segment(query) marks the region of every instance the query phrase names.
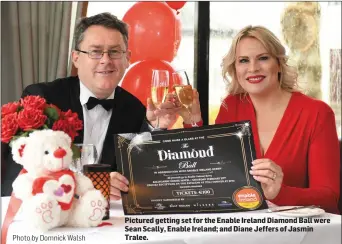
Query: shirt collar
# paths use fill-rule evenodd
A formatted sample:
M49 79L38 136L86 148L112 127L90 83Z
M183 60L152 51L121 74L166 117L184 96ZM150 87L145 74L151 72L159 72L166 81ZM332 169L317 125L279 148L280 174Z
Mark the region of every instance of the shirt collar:
M80 81L80 97L79 97L81 105L83 106L84 105L88 102L89 97L95 97L96 99L96 96L84 85L82 81ZM114 98L115 90L116 89L114 89L110 96L105 99L112 99Z

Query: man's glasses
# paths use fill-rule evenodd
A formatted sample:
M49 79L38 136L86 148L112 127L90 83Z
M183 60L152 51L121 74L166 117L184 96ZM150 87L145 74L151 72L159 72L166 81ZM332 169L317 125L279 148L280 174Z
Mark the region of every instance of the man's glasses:
M101 59L103 57L104 53L108 53L108 55L110 58L111 59L118 59L122 58L124 53L126 53L126 51L116 50L110 50L106 51L98 50L84 51L77 49L76 50L76 51L81 52L87 54L88 54L89 58L94 59Z

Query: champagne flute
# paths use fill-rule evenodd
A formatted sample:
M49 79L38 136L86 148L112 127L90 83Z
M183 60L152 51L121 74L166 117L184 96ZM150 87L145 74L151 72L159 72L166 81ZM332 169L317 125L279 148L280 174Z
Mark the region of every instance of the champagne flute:
M190 84L188 76L185 70L181 70L177 71L172 74L174 83L175 83L173 87L178 99L187 110L189 114L191 121L191 123L193 127L197 127L197 126L196 122L195 124L192 117L191 108L193 100L193 90L191 84Z
M70 166L70 169L75 172L78 173L83 173L83 166L89 164L96 164L97 162L98 156L97 151L95 145L91 144L75 144L79 149L80 153L80 157L74 158Z
M169 72L166 70L153 70L152 77L152 81L151 92L152 100L154 104L158 109L160 108L160 104L164 102L166 97L168 93L169 85ZM157 118L157 124L155 128L158 129L159 127L159 115Z

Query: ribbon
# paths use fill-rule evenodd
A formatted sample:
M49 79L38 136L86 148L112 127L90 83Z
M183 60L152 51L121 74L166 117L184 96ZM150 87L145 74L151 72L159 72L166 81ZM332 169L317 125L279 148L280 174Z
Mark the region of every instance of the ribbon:
M109 222L104 222L100 223L97 227L110 226L114 225L113 224Z
M22 201L14 196L14 195L12 192L10 199L7 210L2 227L1 234L1 242L2 244L6 244L7 238L8 229L13 220L20 208L22 203ZM19 174L20 175L28 172L24 169L22 169Z

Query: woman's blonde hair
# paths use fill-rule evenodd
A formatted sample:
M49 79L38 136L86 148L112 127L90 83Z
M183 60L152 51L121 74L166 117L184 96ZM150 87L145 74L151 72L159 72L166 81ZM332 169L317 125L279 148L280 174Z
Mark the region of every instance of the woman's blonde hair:
M251 37L256 39L260 41L264 46L270 55L277 59L278 63L280 66L280 71L279 78L280 88L291 92L296 90L297 84L297 79L298 75L296 70L287 64L288 59L286 55L286 51L284 47L276 36L270 31L264 27L260 26L247 26L240 31L235 37L232 42L229 52L224 57L222 61L222 73L224 80L228 82L228 93L233 95L237 94L246 93L246 91L242 88L237 79L235 67L236 55L236 50L237 46L241 39L247 37ZM231 80L228 78L231 77Z

